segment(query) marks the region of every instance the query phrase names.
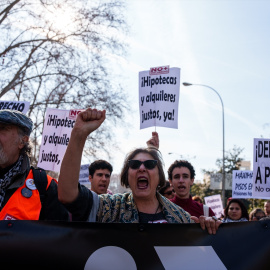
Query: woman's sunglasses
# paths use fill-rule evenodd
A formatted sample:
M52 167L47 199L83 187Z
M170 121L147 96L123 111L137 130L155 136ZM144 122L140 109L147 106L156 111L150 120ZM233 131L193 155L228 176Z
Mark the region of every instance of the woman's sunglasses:
M157 160L148 160L144 161L136 160L128 160L128 164L131 169L139 169L142 163L143 165L144 163L144 167L149 170L151 170L155 168L157 164Z
M175 193L175 190L171 190L167 192L165 192L163 193L170 196L172 193Z

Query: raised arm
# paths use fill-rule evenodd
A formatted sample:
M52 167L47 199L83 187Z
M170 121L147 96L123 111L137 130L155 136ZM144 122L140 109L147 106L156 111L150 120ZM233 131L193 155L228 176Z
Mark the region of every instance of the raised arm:
M157 132L152 132L152 136L146 143L148 148L149 147L154 147L158 149L159 149L159 137Z
M98 128L102 124L105 119L105 110L102 111L94 109L89 108L84 111L80 112L77 117L76 121L72 130L70 140L61 164L60 172L58 180L58 196L59 200L63 203L70 203L74 201L77 197L79 192L78 189L78 184L80 168L82 155L84 146L88 135Z

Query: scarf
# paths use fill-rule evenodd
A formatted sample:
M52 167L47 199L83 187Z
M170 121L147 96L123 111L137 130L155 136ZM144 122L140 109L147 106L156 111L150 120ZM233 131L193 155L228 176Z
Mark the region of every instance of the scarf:
M249 221L247 219L243 217L237 220L233 220L228 217L223 220L222 221L223 223L238 222L244 222Z
M126 193L122 194L117 194L111 195L105 194L99 195L99 207L97 215L97 222L110 223L118 222L119 223L138 223L139 221L138 209L134 201L132 193ZM176 205L161 195L157 191L157 198L160 203L162 207L162 211L168 223L189 223L194 222L190 219L190 215L180 207Z
M18 171L19 173L21 168L23 157L23 155L21 155L18 160L14 165L9 171L5 173L2 179L0 179L0 208L2 208L2 204L4 200L6 189L9 186L14 175L17 175Z

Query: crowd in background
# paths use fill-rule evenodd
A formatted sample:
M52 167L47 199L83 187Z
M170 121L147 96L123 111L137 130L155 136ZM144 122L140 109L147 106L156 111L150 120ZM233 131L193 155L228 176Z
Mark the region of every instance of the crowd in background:
M191 196L191 187L194 183L195 174L195 170L191 163L186 160L175 160L168 170L168 178L162 186L158 185L158 192L163 196L183 209L193 216L200 217L201 215L215 217L214 211L209 207L203 203L203 198L197 195ZM234 222L257 221L270 215L270 202L266 201L264 205L264 210L259 208L253 208L248 214L248 210L243 200L229 197L226 206L224 209L223 214L219 218L223 223ZM98 194L113 194L108 188L112 171L112 167L106 160L98 160L89 165L89 178L92 185L90 189ZM152 132L152 136L146 143L148 148L159 148L159 138L157 132ZM117 191L113 192L117 194Z
M224 210L224 214L219 218L225 222L229 222L252 221L257 221L266 219L270 219L270 201L265 201L264 204L264 209L259 208L257 207L253 209L248 213L248 210L244 203L242 199L233 198L229 197L231 198L228 198L226 207ZM169 199L171 199L175 196L175 192L173 188L170 184L168 180L165 186L160 189L159 191L161 194ZM201 204L203 204L203 198L197 195L195 195L191 198L195 201Z
M58 181L50 176L41 168L35 168L30 164L31 148L29 137L33 127L33 122L29 117L18 111L0 110L0 219L5 220L11 219L32 220L53 220L103 222L144 223L200 223L202 230L206 228L210 234L215 233L221 223L261 220L270 216L270 203L266 201L264 209L253 209L249 214L242 200L232 198L228 199L224 212L224 216L217 218L213 210L203 202L203 198L191 195L191 187L194 183L195 175L195 170L192 164L186 160L176 160L170 165L166 178L163 166L162 155L159 150L159 138L157 132L152 132L152 137L146 142L147 147L134 149L128 153L124 162L120 177L121 185L128 189L128 193L113 193L108 189L113 168L111 164L104 160L97 160L89 165L89 180L92 186L88 188L78 183L82 153L87 136L97 129L102 124L106 117L105 112L90 108L78 114L62 163Z

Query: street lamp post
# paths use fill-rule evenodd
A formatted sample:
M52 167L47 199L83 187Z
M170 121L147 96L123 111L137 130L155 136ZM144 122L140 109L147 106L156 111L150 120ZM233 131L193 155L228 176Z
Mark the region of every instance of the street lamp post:
M211 87L207 85L199 84L193 84L185 82L182 84L185 86L191 86L193 85L198 86L202 86L210 89L215 92L218 96L221 102L222 108L222 120L223 138L223 160L222 177L222 198L224 209L226 205L225 204L225 138L224 118L224 107L223 102L221 97L217 91Z

